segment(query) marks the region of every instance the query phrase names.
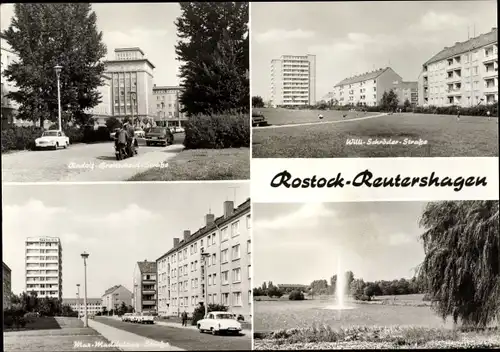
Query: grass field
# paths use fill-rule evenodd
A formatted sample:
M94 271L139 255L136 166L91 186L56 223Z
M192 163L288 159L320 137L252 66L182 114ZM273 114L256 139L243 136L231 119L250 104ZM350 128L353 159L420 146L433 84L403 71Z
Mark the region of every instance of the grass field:
M252 129L253 157L262 158L282 157L287 158L362 157L455 157L498 156L498 121L495 117L490 121L483 117L462 116L458 123L455 116L405 113L381 116L377 113L348 112L331 110L327 111L270 109L260 109L271 126ZM368 140L375 141L385 140L397 140L398 144L369 144ZM404 139L426 142L428 144L403 144ZM348 145L347 141L353 139L360 140L364 144ZM321 120L317 119L320 112L325 117Z
M207 149L183 150L179 154L168 160L168 167L164 168L157 167L147 170L132 177L129 181L180 181L203 180L248 180L250 177L250 148L234 148L232 149Z

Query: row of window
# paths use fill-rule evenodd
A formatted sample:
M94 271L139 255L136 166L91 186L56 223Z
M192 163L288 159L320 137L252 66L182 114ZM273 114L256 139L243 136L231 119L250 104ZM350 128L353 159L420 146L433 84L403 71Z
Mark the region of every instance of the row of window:
M222 293L220 303L218 300L218 294L209 294L207 297L207 304L222 304L228 306L242 306L242 292L231 292L231 297L229 293ZM193 307L198 304L198 296L193 296L189 297L172 298L172 306L177 307L178 304L181 307L186 307L190 306ZM251 305L251 291L248 291L248 304ZM191 303L189 306L189 302Z
M32 247L58 247L59 243L55 242L26 242L26 246L27 248Z

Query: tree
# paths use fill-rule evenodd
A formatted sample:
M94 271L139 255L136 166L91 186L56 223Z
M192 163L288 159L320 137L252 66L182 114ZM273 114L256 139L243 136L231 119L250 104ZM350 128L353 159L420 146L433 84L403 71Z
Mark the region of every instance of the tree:
M409 100L410 99L406 99L404 102L404 107L405 111L409 111L410 107L411 109L411 104Z
M63 67L60 74L61 104L65 119L62 123L67 124L73 118L78 125L86 125L90 116L84 111L99 104L101 96L96 87L103 85L101 76L105 68L101 59L106 55L106 48L102 41L102 33L97 30L95 13L91 11L91 5L87 3L15 3L14 8L14 16L8 29L3 32L5 39L20 58L8 66L4 72L7 79L18 87L18 91L9 93L8 97L19 103L18 118L33 121L39 120L42 128L45 120L57 121L58 111L57 80L54 68L57 64Z
M175 22L179 39L175 48L179 59L183 62L180 68L181 85L183 89L180 98L183 112L190 116L198 114L211 114L234 110L247 113L249 106L249 81L248 72L249 68L248 7L248 2L188 2L180 3L181 14Z
M451 315L456 324L459 320L464 324L483 327L500 317L500 244L499 221L499 201L445 201L428 203L420 220L420 224L425 230L421 236L424 246L425 258L419 269L419 274L422 279L429 294L435 299L434 308L443 319Z
M263 100L261 96L253 96L252 99L252 108L264 108L265 105Z
M346 287L349 288L352 282L353 280L354 282L354 275L352 271L348 271L345 273L346 277L345 284L346 282Z
M395 92L392 89L388 92L384 92L381 101L381 106L383 110L388 111L394 111L396 110L399 103L398 97L397 96Z
M363 294L368 297L368 300L371 300L373 296L375 296L377 292L378 286L373 283L369 283L364 287L363 292Z
M321 280L314 280L310 285L312 294L314 295L315 294L324 295L329 293L328 284L327 280L323 279Z
M267 292L267 294L270 298L275 297L279 298L283 296L283 293L278 287L271 284L268 289Z
M303 300L305 299L304 295L301 291L295 290L289 294L289 300Z
M267 286L266 282L263 282L262 286L262 290L266 295L267 293Z
M105 124L109 131L113 131L113 130L122 126L122 125L121 121L117 118L113 116L112 116L108 118L107 117Z
M354 299L359 300L363 296L364 292L365 282L361 279L355 279L355 280L351 282L349 289L351 295Z

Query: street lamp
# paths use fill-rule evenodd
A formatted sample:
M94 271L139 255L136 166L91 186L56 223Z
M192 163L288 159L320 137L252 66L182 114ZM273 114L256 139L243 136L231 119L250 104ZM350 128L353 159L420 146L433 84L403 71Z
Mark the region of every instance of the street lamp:
M57 78L57 82L58 100L58 119L59 131L62 131L61 112L61 105L60 86L60 74L63 66L57 65L54 67L56 74Z
M80 296L80 284L76 284L77 288L77 306L78 318L80 318L80 300L79 302Z
M161 103L163 116L162 123L162 125L165 121L165 125L166 125L165 118L165 110L164 112L165 103L162 101ZM167 126L163 126L166 127L167 127Z
M136 125L134 121L134 115L135 105L137 97L137 93L135 91L131 91L130 94L130 95L132 102L132 110L131 112L132 122L134 125L134 126Z
M88 253L84 252L81 255L82 259L83 257L84 265L84 283L85 287L84 294L84 315L85 313L84 326L87 327L88 327L88 323L87 304L87 267L86 260L88 259L89 255Z
M205 311L205 317L208 313L208 293L207 295L208 287L208 281L207 262L207 258L210 258L210 254L203 251L202 250L201 255L203 260L204 268L204 280L205 282L204 287L204 291Z

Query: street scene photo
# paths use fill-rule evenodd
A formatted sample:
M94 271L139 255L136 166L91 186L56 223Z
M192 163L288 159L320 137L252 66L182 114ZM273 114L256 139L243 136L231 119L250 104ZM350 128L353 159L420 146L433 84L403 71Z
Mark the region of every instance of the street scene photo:
M333 2L253 3L251 9L252 150L254 158L349 158L378 157L498 157L498 58L497 1L417 1Z
M4 182L84 182L119 181L244 180L250 177L249 13L248 2L186 2L182 3L132 3L128 4L72 3L21 3L1 5L1 128L2 177ZM200 26L209 19L210 26Z
M217 183L151 183L56 185L8 185L3 187L2 247L3 267L3 351L115 351L250 350L252 346L252 307L251 212L249 183Z
M437 202L357 202L331 203L253 204L254 220L253 225L255 270L253 279L254 313L254 350L365 349L433 349L500 348L500 264L499 201L442 201Z

